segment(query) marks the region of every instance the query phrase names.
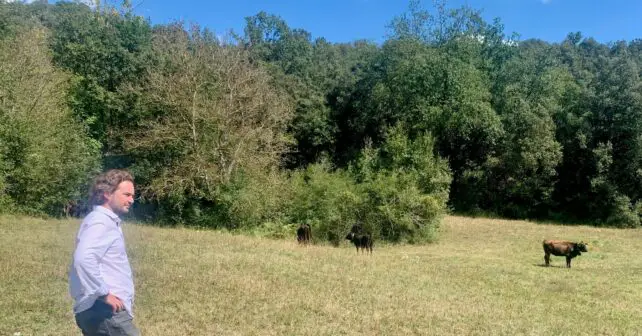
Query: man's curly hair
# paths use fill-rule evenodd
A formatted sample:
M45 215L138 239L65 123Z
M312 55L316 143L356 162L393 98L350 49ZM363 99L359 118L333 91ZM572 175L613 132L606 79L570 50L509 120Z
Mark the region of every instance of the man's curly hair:
M90 205L103 205L105 202L104 193L113 193L118 187L120 183L127 181L134 182L133 177L127 170L112 169L100 175L95 178L90 193Z

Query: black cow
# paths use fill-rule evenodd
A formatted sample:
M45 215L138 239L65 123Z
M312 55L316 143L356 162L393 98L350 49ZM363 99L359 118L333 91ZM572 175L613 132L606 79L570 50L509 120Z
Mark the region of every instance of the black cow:
M588 252L586 244L583 242L577 243L569 241L561 240L543 240L543 247L545 254L544 258L546 267L550 265L550 255L561 256L566 256L566 264L569 269L571 266L571 260L577 256L581 255L581 252Z
M364 232L361 226L357 224L353 226L351 230L345 238L350 241L354 244L356 248L358 253L360 248L362 251L369 251L372 255L373 247L373 242L372 235Z
M309 224L302 224L298 227L297 232L297 240L299 244L302 244L306 245L310 243L311 239L311 228Z

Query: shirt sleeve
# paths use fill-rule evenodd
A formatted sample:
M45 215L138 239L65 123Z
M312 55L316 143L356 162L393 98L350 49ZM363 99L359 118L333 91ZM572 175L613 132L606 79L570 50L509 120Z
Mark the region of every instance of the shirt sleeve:
M103 257L116 238L114 234L114 230L108 230L106 225L102 223L92 223L84 230L80 234L74 254L74 261L73 265L78 275L82 287L86 295L92 295L97 297L109 294L109 290L102 277L99 265Z

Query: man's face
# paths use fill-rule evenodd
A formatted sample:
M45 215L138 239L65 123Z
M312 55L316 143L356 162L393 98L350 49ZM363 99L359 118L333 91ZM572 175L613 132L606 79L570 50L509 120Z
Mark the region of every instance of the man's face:
M112 194L105 193L106 204L104 206L110 209L115 213L120 215L128 213L130 208L133 203L134 199L134 184L130 181L124 181L119 184L117 188Z

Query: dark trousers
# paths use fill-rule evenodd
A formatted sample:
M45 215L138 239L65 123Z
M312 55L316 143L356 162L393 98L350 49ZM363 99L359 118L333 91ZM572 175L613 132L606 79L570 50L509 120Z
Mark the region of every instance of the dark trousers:
M139 336L140 334L138 330L133 323L133 318L126 310L122 310L116 313L112 313L112 307L102 301L96 301L96 303L89 309L75 315L77 325L80 327L84 336Z

